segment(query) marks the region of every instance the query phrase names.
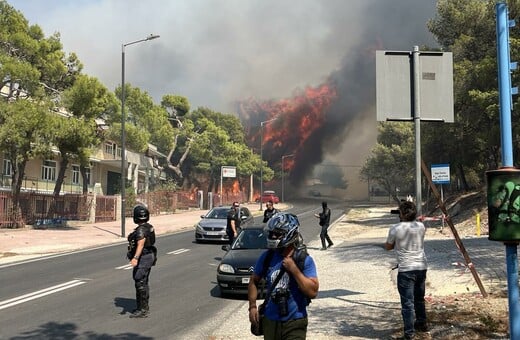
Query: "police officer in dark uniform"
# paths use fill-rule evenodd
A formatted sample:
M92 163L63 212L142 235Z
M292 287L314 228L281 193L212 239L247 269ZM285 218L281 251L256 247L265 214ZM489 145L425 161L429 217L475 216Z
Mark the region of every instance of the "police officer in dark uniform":
M149 286L148 284L151 267L156 264L157 254L157 250L154 245L155 241L155 236L154 227L148 223L149 219L149 210L144 206L138 205L133 208L133 219L137 226L132 233L128 236L129 248L128 257L133 268L133 279L135 283L136 295L136 303L137 307L130 316L132 318L146 318L149 313Z
M278 210L274 208L274 204L272 200L269 200L266 204L266 208L264 211L263 219L263 223L267 223L268 221L274 214L279 213L279 211Z
M229 245L231 246L234 240L237 236L240 229L239 208L239 204L238 202L234 202L231 207L227 215L227 218L226 233L229 239Z
M330 247L334 245L330 238L328 234L328 230L330 223L331 214L331 210L328 208L327 203L328 202L324 201L322 203L323 212L314 215L318 218L319 218L319 224L321 227L320 237L322 245L322 246L321 250L325 250ZM326 240L328 244L328 246L326 246L326 245Z

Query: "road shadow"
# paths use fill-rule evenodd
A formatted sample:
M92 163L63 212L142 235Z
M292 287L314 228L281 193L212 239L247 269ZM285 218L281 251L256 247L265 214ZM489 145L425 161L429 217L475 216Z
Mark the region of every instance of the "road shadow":
M136 307L136 301L137 300L128 298L116 297L114 300L114 305L117 307L122 308L120 313L119 314L123 315L128 313L129 315Z
M320 290L316 299L333 298L338 298L342 296L356 295L363 294L363 293L348 290L344 289L332 289L330 290Z
M9 340L27 340L31 339L38 340L54 340L59 339L63 340L84 339L109 340L153 340L153 337L147 337L134 333L124 333L114 334L98 333L90 331L83 332L79 332L77 324L71 323L48 322L39 326L37 329L23 332L19 335L14 337L10 337Z

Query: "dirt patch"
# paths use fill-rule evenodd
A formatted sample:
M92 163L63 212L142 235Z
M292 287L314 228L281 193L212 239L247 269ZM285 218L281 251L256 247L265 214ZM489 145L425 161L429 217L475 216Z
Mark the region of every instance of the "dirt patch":
M1 257L6 257L17 256L18 254L19 253L9 252L3 252L5 253L1 253L0 256Z
M430 332L421 338L425 339L501 339L508 338L509 325L508 320L508 310L507 297L502 294L490 294L487 298L483 298L480 294L460 294L433 298L429 297L427 307L428 317L430 321Z

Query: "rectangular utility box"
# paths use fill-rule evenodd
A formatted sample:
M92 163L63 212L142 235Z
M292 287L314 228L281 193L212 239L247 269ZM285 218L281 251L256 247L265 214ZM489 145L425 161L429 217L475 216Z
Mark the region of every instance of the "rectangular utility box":
M520 170L513 168L502 169L489 171L486 172L487 180L487 190L489 233L488 240L499 241L520 241Z

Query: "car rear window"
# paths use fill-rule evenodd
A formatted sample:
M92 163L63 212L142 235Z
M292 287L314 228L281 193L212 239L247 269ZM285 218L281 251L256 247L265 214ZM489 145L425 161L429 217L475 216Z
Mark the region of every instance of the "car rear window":
M234 248L239 249L262 249L267 248L267 241L266 236L263 230L251 229L244 229L239 235L236 242L234 244Z

